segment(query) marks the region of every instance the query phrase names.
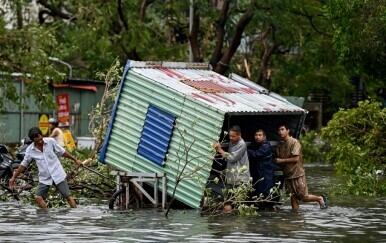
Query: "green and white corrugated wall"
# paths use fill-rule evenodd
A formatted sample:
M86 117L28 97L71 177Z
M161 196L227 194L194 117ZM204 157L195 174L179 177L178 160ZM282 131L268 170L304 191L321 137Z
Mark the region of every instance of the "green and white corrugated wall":
M106 138L101 158L103 162L123 171L130 172L144 172L148 173L163 172L167 175L167 194L171 195L175 186L176 180L187 160L187 166L183 174L186 178L177 187L176 195L177 199L194 208L199 208L205 185L210 173L213 157L213 151L211 144L219 139L224 117L224 112L182 93L176 91L167 86L128 69L123 77L114 112L109 127L110 131ZM137 150L149 105L153 105L166 112L176 117L175 124L172 134L166 158L162 167L137 154ZM186 158L186 150L188 155Z

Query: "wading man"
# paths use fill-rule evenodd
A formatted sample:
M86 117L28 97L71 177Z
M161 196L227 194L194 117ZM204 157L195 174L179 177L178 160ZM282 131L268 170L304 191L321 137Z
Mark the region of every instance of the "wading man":
M44 200L47 198L50 186L54 184L60 193L67 201L72 208L76 208L77 206L70 193L66 178L66 174L59 160L58 156L63 156L72 160L80 166L83 166L82 162L70 154L52 138L43 138L41 130L37 127L34 127L29 130L28 135L33 142L26 150L25 156L19 167L9 182L11 189L14 185L15 180L19 174L25 171L31 161L35 159L39 172L39 182L35 197L37 203L40 208L47 208L46 204Z
M232 126L229 130L228 134L230 142L228 152L225 152L221 147L220 142L216 142L212 145L218 153L220 153L227 163L226 170L226 186L228 189L239 186L244 183L248 183L250 176L248 155L247 154L247 147L245 142L241 137L241 130L239 126ZM225 211L231 211L232 209L231 205L226 205ZM246 167L245 171L241 170Z
M282 124L278 126L278 132L280 136L285 142L281 145L277 145L277 156L276 161L283 169L284 174L285 178L285 185L287 190L290 195L292 209L296 210L299 209L299 205L298 200L305 202L318 202L321 209L326 209L328 206L326 197L323 195L319 196L308 194L308 188L305 175L305 171L303 165L301 146L300 142L296 139L290 136L290 130L287 124Z
M248 153L250 166L250 172L253 178L253 183L255 191L251 194L258 197L262 194L264 196L263 200L268 200L258 207L262 208L268 208L275 212L274 201L277 201L277 195L272 195L271 194L272 198L266 198L269 196L271 188L275 187L274 174L274 169L272 151L269 141L266 138L265 132L261 129L257 129L254 135L255 142L251 144L250 149L248 149Z

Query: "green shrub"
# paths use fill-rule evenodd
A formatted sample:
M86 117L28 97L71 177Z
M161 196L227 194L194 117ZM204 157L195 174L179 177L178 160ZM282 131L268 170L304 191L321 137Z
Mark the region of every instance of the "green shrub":
M335 169L340 173L348 173L351 177L344 191L351 194L378 195L385 195L386 184L385 180L380 180L375 174L375 170L385 170L386 166L385 158L386 154L386 109L382 107L380 103L367 100L358 103L358 107L351 109L338 111L328 123L327 127L322 129L322 137L329 142L330 148L327 154L327 159L334 163Z
M326 160L326 143L321 139L319 134L315 131L310 131L304 135L300 136L300 141L302 145L302 150L303 158L304 162L325 162Z

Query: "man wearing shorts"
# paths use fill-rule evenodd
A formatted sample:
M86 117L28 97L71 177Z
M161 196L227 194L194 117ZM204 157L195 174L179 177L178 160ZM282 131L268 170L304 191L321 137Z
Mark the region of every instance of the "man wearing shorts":
M11 189L14 185L15 180L19 174L25 171L31 161L35 160L37 164L39 172L39 184L36 192L35 199L40 208L46 208L47 206L44 200L47 198L49 189L51 185L55 185L58 190L67 201L72 208L76 208L77 206L70 193L66 178L66 174L59 160L58 156L63 156L72 160L80 166L83 166L82 162L70 154L52 138L43 138L42 133L38 127L34 127L29 130L28 136L33 142L26 150L25 156L19 167L9 182Z
M305 175L305 171L303 167L303 163L301 150L301 146L300 142L296 139L290 136L289 132L290 132L288 125L284 124L280 124L278 128L278 132L280 136L285 142L281 145L277 146L277 154L276 163L282 166L285 178L285 185L287 190L290 194L292 209L296 210L299 209L299 205L298 200L305 202L318 202L321 209L327 209L327 200L324 195L318 196L308 194L308 189Z

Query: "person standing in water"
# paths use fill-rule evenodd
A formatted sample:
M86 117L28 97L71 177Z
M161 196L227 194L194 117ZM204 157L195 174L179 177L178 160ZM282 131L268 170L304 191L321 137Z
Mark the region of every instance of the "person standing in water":
M36 191L35 200L40 208L46 208L47 206L44 200L47 198L49 189L52 185L56 186L62 197L66 199L72 209L77 207L75 200L74 200L70 193L69 187L67 183L66 174L59 160L58 156L63 156L74 161L79 167L83 166L81 161L70 154L52 138L43 138L41 130L37 127L33 127L28 131L28 136L33 142L27 147L24 158L19 167L13 175L9 182L9 185L12 189L15 181L19 174L25 171L29 164L34 160L38 166L39 174L39 183Z
M287 124L280 124L278 127L278 132L284 143L277 146L277 154L276 163L282 167L285 178L285 186L290 196L291 201L292 209L295 210L299 209L299 205L298 200L305 202L318 202L321 209L327 209L328 206L326 197L323 195L318 196L309 194L305 175L305 171L303 165L301 146L300 142L296 139L290 136L290 130Z

